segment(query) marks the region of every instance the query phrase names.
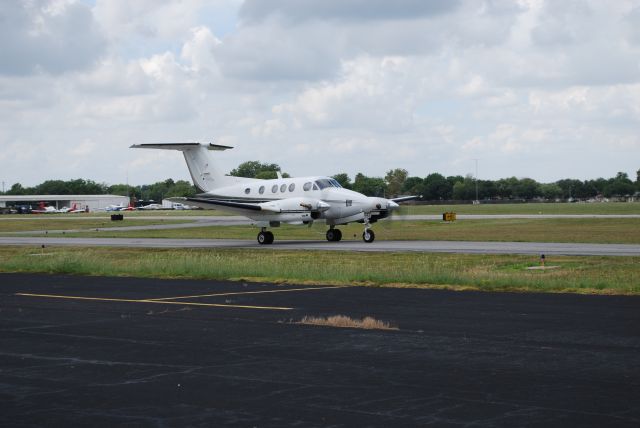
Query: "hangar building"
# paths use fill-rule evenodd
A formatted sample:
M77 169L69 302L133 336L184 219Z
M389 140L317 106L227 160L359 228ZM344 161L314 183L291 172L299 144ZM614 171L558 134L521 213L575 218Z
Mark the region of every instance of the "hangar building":
M75 203L77 209L84 209L88 207L89 211L103 210L110 205L120 205L127 206L129 203L129 198L125 196L113 195L0 195L0 208L10 207L29 206L33 209L37 209L39 205L43 202L47 205L59 209L66 207L72 208Z

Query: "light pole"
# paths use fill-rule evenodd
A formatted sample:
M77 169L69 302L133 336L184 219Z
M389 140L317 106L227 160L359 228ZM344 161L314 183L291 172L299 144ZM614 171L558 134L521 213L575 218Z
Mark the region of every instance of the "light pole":
M475 162L475 199L474 204L479 204L478 193L478 159L476 158L472 160L476 161Z

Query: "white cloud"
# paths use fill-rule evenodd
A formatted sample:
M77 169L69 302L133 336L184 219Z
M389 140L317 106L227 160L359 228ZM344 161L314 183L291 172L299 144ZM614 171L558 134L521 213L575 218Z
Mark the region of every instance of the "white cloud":
M7 1L0 3L0 51L2 55L0 62L0 74L25 75L37 73L46 73L57 74L89 67L102 53L105 48L105 42L100 32L96 30L91 10L84 4L69 0L46 1L42 0Z
M47 179L83 177L112 183L124 181L128 168L131 182L148 182L168 178L189 178L178 154L128 150L127 146L135 142L213 140L237 147L223 156L229 170L246 159L276 162L293 175L336 173L383 175L389 168L402 167L421 177L435 171L462 175L473 170L473 158L478 158L485 177L528 176L541 180L603 176L622 170L632 174L638 167L640 111L640 1L471 1L405 2L363 1L226 0L213 3L200 0L152 1L98 0L94 5L72 1L23 0L0 5L0 154L2 180L32 185Z

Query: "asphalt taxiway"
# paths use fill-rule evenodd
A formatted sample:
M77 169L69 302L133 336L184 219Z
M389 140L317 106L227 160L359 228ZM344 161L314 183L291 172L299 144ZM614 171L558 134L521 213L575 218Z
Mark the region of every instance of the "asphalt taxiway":
M153 238L69 238L0 236L0 245L41 246L86 246L156 248L231 248L250 249L348 251L373 252L419 252L505 254L538 254L610 256L640 256L640 244L608 244L562 243L513 242L436 241L385 241L379 240L372 243L365 243L360 240L346 240L339 242L293 240L277 240L271 245L260 245L254 240L228 239L175 239Z
M640 425L640 297L494 293L355 287L309 287L227 282L0 274L0 426L255 426L259 427L372 426L635 426ZM297 324L305 315L324 316L337 314L358 318L369 315L397 326L398 330L385 331L333 328Z

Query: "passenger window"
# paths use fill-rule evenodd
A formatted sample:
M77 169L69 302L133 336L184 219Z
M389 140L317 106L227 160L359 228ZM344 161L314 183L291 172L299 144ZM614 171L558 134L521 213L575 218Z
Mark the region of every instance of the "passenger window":
M295 183L291 183L289 186L289 192L293 192L295 189Z
M246 188L244 192L246 193L244 194L249 194L250 192L250 188Z
M265 190L265 186L260 186L259 190L259 194L263 194Z
M276 193L278 189L278 185L276 184L275 183L272 187L272 193Z
M280 187L280 192L284 193L286 190L287 186L286 184L282 184Z
M312 185L312 183L310 182L306 182L305 184L304 182L303 189L305 191L309 191L311 189Z

